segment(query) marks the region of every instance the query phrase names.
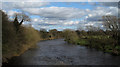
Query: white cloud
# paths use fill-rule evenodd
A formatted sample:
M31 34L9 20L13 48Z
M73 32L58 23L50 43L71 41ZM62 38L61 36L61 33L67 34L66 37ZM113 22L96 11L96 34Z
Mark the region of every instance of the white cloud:
M8 16L12 16L16 13L20 13L22 12L18 12L16 11L11 10L7 12Z
M49 2L24 2L20 1L22 2L2 2L2 8L4 9L8 9L6 10L11 9L16 9L29 8L33 8L38 7L45 6L49 4Z
M90 9L86 9L87 12L90 12Z
M63 23L65 24L63 25L69 25L78 24L78 21L68 21Z
M87 19L88 17L89 16L84 17Z
M85 15L86 15L87 11L81 9L75 8L61 7L46 7L42 8L28 8L22 9L25 11L30 13L31 14L35 15L39 15L39 16L51 19L57 19L62 20L69 19L80 18Z
M90 14L88 14L87 18L86 16L87 20L91 21L95 21L102 20L102 16L107 15L112 15L117 16L118 14L118 8L116 7L111 7L113 6L109 7L105 8L107 7L98 7L94 10L91 11Z
M90 22L86 24L84 25L86 26L93 26L95 24Z
M89 17L92 17L92 14L88 14Z
M39 19L35 18L34 21L37 22L38 20Z
M52 19L56 21L58 19L62 20L67 19L74 19L84 17L85 15L89 15L84 18L88 18L87 19L92 21L96 20L94 21L101 19L102 16L105 15L117 15L118 11L117 13L118 8L116 7L106 7L108 8L104 7L98 7L94 10L85 9L85 10L74 8L60 7L47 7L43 8L29 8L23 9L23 10L35 15L38 15L44 17L48 19ZM73 23L71 22L70 22L71 24Z
M105 15L117 15L117 9L119 8L115 7L112 7L113 6L109 7L97 7L97 8L93 10L85 9L70 8L66 7L53 7L37 8L27 8L23 10L27 12L28 12L34 15L38 15L46 18L41 20L43 21L39 20L38 21L40 22L36 23L33 24L37 24L36 25L40 23L53 24L61 25L65 26L63 25L68 26L72 25L81 26L81 24L83 28L83 26L87 26L92 25L98 27L96 26L102 25L102 22L101 22L97 20L102 20L102 16ZM88 20L73 21L71 20L74 18L82 18L84 17ZM65 19L70 19L68 20L63 20ZM62 20L57 20L60 19Z
M53 26L60 25L67 25L65 26L71 25L75 25L79 24L79 21L66 20L56 20L44 19L34 18L30 18L32 19L32 23L31 21L30 24L35 25L39 25L39 24L43 26L52 26L55 25Z

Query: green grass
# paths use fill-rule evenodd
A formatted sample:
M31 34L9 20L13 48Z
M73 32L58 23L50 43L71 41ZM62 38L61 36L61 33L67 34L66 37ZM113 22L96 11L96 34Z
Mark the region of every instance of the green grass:
M102 36L104 35L100 35L96 36L92 35L90 36L81 36L81 38L91 38L102 39L107 39L111 37L107 35Z
M83 39L78 39L80 40L76 43L79 45L88 45L89 43L87 40Z

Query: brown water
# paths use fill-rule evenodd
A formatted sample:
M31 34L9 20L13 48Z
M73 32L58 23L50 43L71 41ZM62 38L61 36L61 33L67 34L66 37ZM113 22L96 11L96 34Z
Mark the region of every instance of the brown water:
M8 64L15 65L120 65L120 56L113 56L107 53L104 53L100 51L96 51L95 49L91 49L83 46L77 45L68 44L63 40L65 39L58 39L54 40L49 40L40 42L37 44L38 46L37 48L31 49L27 51L23 54L21 56L12 58L9 62Z

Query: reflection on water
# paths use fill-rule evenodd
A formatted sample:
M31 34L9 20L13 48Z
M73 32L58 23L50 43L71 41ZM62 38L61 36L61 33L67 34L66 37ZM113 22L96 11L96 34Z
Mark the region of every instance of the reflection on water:
M55 40L49 40L40 42L37 44L38 46L37 48L31 49L27 51L22 55L18 57L15 57L10 60L8 64L17 65L120 65L120 56L113 56L107 53L104 53L100 51L96 51L95 49L90 49L86 47L77 45L68 44L62 39L57 39Z

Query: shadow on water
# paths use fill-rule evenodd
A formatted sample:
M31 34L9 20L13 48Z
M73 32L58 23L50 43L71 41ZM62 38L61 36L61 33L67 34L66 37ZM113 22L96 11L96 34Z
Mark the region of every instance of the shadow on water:
M15 57L13 57L10 61L9 59L9 63L3 63L3 67L5 65L120 65L120 56L113 56L107 53L104 53L100 51L98 51L94 49L88 48L84 46L69 44L64 41L64 39L54 39L56 40L52 40L42 41L37 44L39 46L36 48L34 48L27 51L23 54L21 56Z

